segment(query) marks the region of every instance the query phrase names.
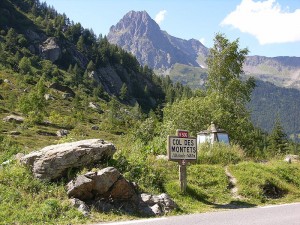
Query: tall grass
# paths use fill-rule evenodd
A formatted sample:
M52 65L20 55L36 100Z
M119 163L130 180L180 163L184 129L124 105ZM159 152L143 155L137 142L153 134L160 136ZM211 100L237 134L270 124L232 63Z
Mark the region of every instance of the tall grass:
M199 146L198 151L198 158L197 162L200 164L220 164L224 165L233 164L243 161L245 159L243 150L238 146L236 145L228 145L221 143L215 143L211 145L207 143L204 143Z
M174 199L179 206L181 211L185 213L197 212L201 212L210 210L218 207L221 205L230 203L231 199L230 191L228 188L228 180L224 171L223 166L219 165L191 165L187 166L187 188L186 193L182 193L180 189L180 184L178 176L178 168L177 163L173 162L174 166L173 170L170 170L170 173L173 173L173 177L169 177L168 181L165 182L165 189L168 194Z
M34 178L27 169L15 163L4 166L0 170L0 224L59 224L80 223L85 220L82 214L70 205L65 191L63 183L45 183Z

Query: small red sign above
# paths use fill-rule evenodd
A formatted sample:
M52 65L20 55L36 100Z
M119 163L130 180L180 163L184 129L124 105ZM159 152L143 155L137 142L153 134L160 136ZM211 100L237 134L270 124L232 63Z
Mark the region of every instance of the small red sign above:
M177 136L181 138L188 138L188 131L186 130L177 130Z

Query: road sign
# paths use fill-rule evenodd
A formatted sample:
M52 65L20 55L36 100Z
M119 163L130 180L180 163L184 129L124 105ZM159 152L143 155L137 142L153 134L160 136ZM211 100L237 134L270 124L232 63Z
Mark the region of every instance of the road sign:
M186 130L177 130L176 132L178 137L184 138L188 138L188 131Z
M186 160L187 161L193 161L197 160L197 143L196 138L192 137L187 138L183 138L178 136L168 136L168 154L169 160L174 161Z

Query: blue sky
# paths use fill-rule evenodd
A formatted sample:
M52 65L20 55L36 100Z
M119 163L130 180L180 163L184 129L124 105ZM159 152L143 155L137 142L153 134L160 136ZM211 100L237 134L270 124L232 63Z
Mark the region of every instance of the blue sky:
M250 51L249 55L259 55L271 57L278 56L296 56L300 57L300 0L190 0L86 0L44 0L48 5L52 6L60 13L65 13L69 18L75 22L80 22L84 28L91 28L97 36L100 34L107 35L111 26L116 24L126 13L132 10L139 11L147 11L150 16L157 21L161 29L167 31L170 35L187 40L192 38L200 40L206 46L211 48L215 34L219 32L224 33L226 37L232 41L239 38L241 48L247 47Z

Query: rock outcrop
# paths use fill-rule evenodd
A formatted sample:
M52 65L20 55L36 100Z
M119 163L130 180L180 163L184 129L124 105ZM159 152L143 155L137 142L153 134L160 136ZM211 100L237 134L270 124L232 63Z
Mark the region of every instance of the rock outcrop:
M293 155L289 154L291 155L286 155L284 159L285 162L290 163L299 162L300 158L299 155Z
M93 102L89 102L89 108L91 108L98 112L99 113L103 113L103 109L102 111L101 108L99 104Z
M40 54L42 57L43 58L52 61L50 62L54 62L57 60L61 57L61 51L60 47L57 42L57 41L54 37L50 37L40 45Z
M3 117L3 121L8 122L23 123L25 119L24 117L15 115L8 115L10 116L6 116L4 119Z
M75 92L69 87L65 85L60 84L56 82L55 82L51 84L50 84L49 88L54 89L59 91L64 92L70 95L70 97L75 97Z
M60 178L66 173L69 168L79 168L83 166L87 166L92 164L97 163L102 160L112 157L116 150L115 146L112 144L100 139L89 139L80 141L55 145L48 146L38 151L35 151L21 158L20 162L31 167L33 173L36 178L44 180L52 180Z
M147 194L145 193L139 194L136 185L126 180L116 168L112 167L108 167L96 172L89 172L76 178L68 183L67 188L67 193L73 202L77 202L79 204L72 204L85 214L87 214L87 211L82 209L94 208L102 212L108 212L113 210L118 211L122 211L126 213L137 213L148 216L163 215L179 207L167 194L155 195Z

